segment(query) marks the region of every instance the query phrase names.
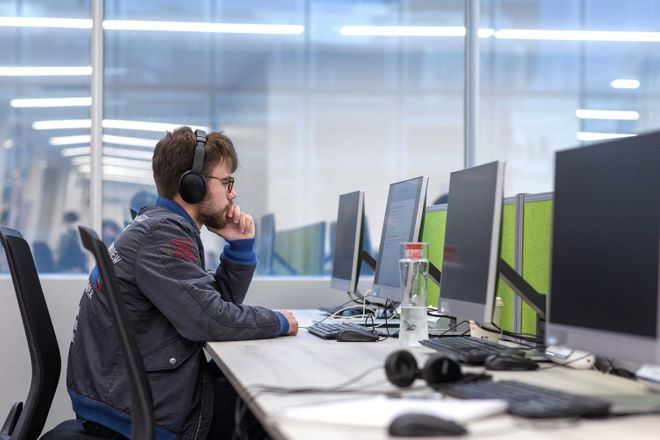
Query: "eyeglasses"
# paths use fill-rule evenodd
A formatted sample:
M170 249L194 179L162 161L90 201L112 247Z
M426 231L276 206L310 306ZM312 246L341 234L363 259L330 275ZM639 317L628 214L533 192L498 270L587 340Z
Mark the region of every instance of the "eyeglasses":
M235 181L234 177L230 177L220 178L212 176L204 176L205 178L219 180L226 188L227 189L227 193L231 193L232 192Z

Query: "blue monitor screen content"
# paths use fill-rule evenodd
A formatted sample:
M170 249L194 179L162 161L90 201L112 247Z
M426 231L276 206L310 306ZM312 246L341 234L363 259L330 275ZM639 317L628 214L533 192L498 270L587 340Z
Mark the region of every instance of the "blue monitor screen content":
M504 163L495 162L452 173L450 179L440 297L440 309L445 313L463 319L470 319L483 323L490 323L492 319L492 310L497 286L503 187Z
M660 219L660 132L656 132L556 153L550 308L547 329L548 343L586 350L598 354L634 361L660 363L659 277Z
M331 282L331 287L348 292L355 292L359 276L362 228L364 212L364 192L358 191L340 195L336 227Z
M419 241L428 179L424 177L419 177L390 185L374 281L374 294L375 298L388 299L397 302L401 300L399 270L399 264L401 243Z

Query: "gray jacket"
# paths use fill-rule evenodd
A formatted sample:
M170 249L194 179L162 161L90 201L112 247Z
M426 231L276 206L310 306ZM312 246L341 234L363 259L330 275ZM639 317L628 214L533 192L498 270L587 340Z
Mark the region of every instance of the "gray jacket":
M239 240L226 246L215 274L204 271L204 252L197 227L182 209L171 200L159 198L160 203L142 209L134 221L126 228L109 249L125 304L132 323L151 387L158 439L191 439L204 438L212 415L212 385L202 346L207 341L243 340L275 337L283 331L282 315L266 308L241 305L255 270L254 240ZM68 359L67 384L75 412L80 418L97 422L130 438L130 392L119 342L112 324L108 303L95 266L82 296L75 324Z

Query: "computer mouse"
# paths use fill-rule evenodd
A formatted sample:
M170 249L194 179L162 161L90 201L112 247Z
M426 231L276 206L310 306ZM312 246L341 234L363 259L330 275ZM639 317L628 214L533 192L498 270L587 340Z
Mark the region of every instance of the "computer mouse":
M458 436L467 434L467 430L461 425L455 422L432 415L421 413L407 413L395 417L391 422L388 428L389 435L395 437L424 437L447 436Z
M493 354L485 358L484 365L487 370L514 371L524 371L537 370L539 367L537 363L532 360L520 356L512 355L501 355Z
M486 352L477 348L470 348L460 353L464 356L463 362L468 364L475 365L481 365L484 363L485 359L488 355Z
M355 329L344 329L339 331L337 335L337 342L372 342L380 340L378 335L371 331L354 328Z

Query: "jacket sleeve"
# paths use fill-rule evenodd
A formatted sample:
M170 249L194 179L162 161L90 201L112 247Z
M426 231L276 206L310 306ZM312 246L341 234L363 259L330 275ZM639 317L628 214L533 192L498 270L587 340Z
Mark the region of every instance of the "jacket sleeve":
M214 276L204 271L199 265L200 258L195 238L185 227L171 219L166 219L152 226L146 234L138 252L136 262L136 282L139 289L172 324L183 337L189 340L199 342L266 338L278 336L280 330L280 320L276 313L263 307L238 305L224 300L216 288ZM229 287L234 281L246 290L254 268L248 271L249 275L247 281L243 280L241 270L232 272L228 267L224 284Z
M215 274L215 278L223 298L236 304L242 304L246 295L256 267L257 262L254 248L255 238L231 241L225 246L221 257L221 262L218 267Z

